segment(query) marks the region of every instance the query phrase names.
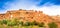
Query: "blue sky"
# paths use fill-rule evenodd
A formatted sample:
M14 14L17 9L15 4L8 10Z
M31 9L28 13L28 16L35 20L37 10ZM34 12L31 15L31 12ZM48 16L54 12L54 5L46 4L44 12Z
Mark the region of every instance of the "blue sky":
M0 13L4 13L8 10L16 10L20 9L33 10L37 10L38 12L38 10L42 11L46 14L51 15L60 15L60 0L0 0Z

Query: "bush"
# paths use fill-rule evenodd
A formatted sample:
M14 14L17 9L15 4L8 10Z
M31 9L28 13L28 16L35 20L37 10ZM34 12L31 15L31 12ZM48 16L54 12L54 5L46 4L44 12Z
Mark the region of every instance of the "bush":
M23 22L21 22L23 21L19 22L19 24L23 26Z
M13 22L10 22L6 24L9 26L15 26L17 24Z
M39 26L40 27L44 27L44 23L43 22L39 23L38 27Z
M30 26L30 21L29 23L28 21L23 24L25 26Z
M35 21L34 20L32 24L34 25L38 25L38 22Z
M14 19L10 21L6 24L9 26L12 26L19 25L19 21L16 19Z
M35 21L31 22L30 21L30 25L37 25L39 24Z
M1 23L3 24L7 24L8 21L6 20L2 20Z
M0 22L1 26L3 24L1 20Z
M50 23L48 23L49 28L57 28L57 24L54 22Z

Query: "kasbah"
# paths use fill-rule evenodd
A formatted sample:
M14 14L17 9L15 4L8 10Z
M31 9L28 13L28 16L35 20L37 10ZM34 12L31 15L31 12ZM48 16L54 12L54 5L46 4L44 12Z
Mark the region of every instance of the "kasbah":
M18 9L20 10L15 10L7 11L6 13L2 14L0 14L0 20L5 19L14 19L12 18L23 19L21 20L26 21L27 20L31 22L35 20L37 22L44 22L46 24L52 22L56 22L57 23L59 28L60 28L59 25L60 27L60 16L59 15L55 16L50 16L45 14L41 11L32 10L28 10Z

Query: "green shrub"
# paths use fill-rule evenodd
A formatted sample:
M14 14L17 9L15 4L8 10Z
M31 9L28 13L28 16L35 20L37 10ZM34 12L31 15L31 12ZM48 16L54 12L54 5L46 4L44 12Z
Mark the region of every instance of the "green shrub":
M0 22L1 26L3 24L1 20Z
M25 26L30 26L30 21L29 23L28 21L23 24Z
M1 23L3 24L7 24L8 21L6 20L2 20Z
M13 26L18 25L14 22L8 22L7 25L9 26Z
M8 26L14 26L19 25L19 21L15 19L12 20L7 23Z
M19 24L23 26L23 22L21 22L23 21L19 22Z
M6 23L8 24L6 25L10 26L14 26L18 25L18 23L14 21L12 22L10 21Z
M39 26L40 27L44 27L44 23L43 22L39 23L38 27Z
M37 25L39 24L35 21L34 21L29 24L33 25Z
M34 21L33 23L34 25L38 25L38 22Z
M54 22L50 23L48 23L49 28L57 28L57 24Z

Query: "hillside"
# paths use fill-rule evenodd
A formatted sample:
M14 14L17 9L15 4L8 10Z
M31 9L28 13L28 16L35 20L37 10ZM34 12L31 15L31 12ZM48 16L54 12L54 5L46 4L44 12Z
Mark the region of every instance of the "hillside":
M47 23L54 22L55 22L59 25L58 26L60 25L60 21L57 20L60 20L59 17L60 19L60 17L56 16L50 16L45 14L41 11L28 10L24 10L20 9L21 10L16 10L8 11L4 14L0 14L0 19L11 19L16 18L25 22L26 21L32 22L33 21L40 22L44 22L47 27ZM60 28L60 27L59 26L59 28Z

